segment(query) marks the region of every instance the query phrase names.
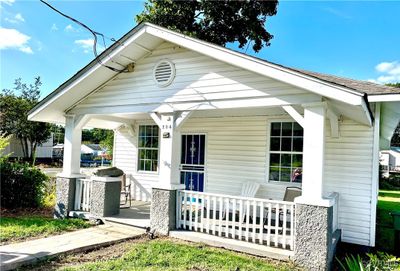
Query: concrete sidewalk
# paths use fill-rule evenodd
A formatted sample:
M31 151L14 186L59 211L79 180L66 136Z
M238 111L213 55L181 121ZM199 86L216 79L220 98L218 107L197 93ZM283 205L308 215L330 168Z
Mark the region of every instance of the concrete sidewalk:
M145 230L133 227L126 226L113 223L107 223L107 224L55 236L2 246L0 248L0 270L4 271L14 269L23 265L31 264L45 257L57 255L63 253L75 251L83 251L98 246L104 246L128 239L144 234Z

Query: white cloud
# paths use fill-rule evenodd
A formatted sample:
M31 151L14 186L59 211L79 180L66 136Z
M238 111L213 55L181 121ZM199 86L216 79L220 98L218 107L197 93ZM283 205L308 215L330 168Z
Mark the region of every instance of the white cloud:
M21 22L25 22L25 20L21 14L22 13L18 13L12 18L5 18L5 21L15 24Z
M68 24L64 29L65 32L76 33L76 32L80 32L80 29L74 27L70 24Z
M11 29L5 28L0 27L0 50L11 49L16 49L21 51L25 53L32 54L33 52L31 48L28 44L28 42L31 38L15 29Z
M0 3L2 3L6 4L10 6L16 1L14 0L0 0Z
M394 61L392 62L382 62L375 66L375 70L378 72L382 74L383 75L381 75L375 79L369 79L368 81L376 83L380 83L382 84L400 82L400 62L398 61Z
M92 51L94 40L89 38L90 39L87 39L75 40L74 43L80 46L84 51L84 53L88 53ZM100 52L104 50L104 47L97 44L97 51Z
M57 31L58 29L57 25L54 23L53 24L51 28L51 31Z
M17 13L15 16L15 18L16 20L21 22L25 22L25 20L21 14L22 13Z
M89 53L89 51L93 46L94 40L92 39L83 39L81 40L75 40L75 42L74 43L78 45L83 49L84 49L84 53Z

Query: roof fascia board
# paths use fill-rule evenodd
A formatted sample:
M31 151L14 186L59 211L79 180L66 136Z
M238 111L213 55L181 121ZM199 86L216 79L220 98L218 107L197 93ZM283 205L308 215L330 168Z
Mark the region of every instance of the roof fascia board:
M43 101L43 103L39 103L37 108L33 108L28 115L28 120L30 120L47 106L56 100L85 79L91 75L100 68L103 67L97 62L95 58L93 61L66 82L66 86L62 85L47 97ZM127 45L134 41L138 37L145 33L144 25L139 25L139 26L127 34L126 41L123 41L124 37L114 44L118 44L115 47L113 46L110 47L102 53L99 57L103 63L107 64L114 57L120 53Z
M368 101L371 102L391 102L400 101L400 94L383 94L381 95L368 95Z
M363 94L354 91L346 88L333 85L328 83L284 68L249 57L243 55L221 47L217 46L195 39L171 31L151 24L147 24L146 32L152 35L182 46L208 56L235 66L237 66L268 77L293 85L306 89L317 94L354 105L361 105L363 102Z

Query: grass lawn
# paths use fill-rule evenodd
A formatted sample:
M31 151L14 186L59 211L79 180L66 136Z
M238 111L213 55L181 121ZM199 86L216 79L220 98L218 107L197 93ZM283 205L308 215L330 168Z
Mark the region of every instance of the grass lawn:
M377 213L377 235L376 246L378 250L383 250L391 252L395 251L394 250L394 238L393 219L390 213L394 211L400 211L400 191L379 190Z
M278 261L255 257L222 249L214 248L203 245L186 242L168 238L161 238L163 239L149 240L142 239L129 241L106 248L101 248L92 252L70 255L60 256L55 260L25 269L30 271L41 270L85 270L89 271L106 270L122 270L126 271L141 270L165 270L176 271L185 270L198 271L205 270L209 271L230 270L234 271L237 270L300 270L292 264Z
M20 217L0 217L0 242L3 244L12 242L21 241L33 237L45 237L51 235L82 228L86 228L92 226L89 222L79 219L54 219L49 217L37 216L22 216Z

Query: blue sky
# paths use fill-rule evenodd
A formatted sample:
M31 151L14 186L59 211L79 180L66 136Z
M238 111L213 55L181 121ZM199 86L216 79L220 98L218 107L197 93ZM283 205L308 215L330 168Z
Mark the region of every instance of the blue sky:
M247 53L283 65L358 79L383 83L400 81L400 1L361 1L357 2L347 1L280 1L277 15L268 20L267 29L275 36L270 46L256 54L249 48ZM91 34L82 28L51 10L38 1L0 0L0 77L0 89L13 87L14 80L19 77L28 82L33 82L34 77L40 75L43 83L42 96L47 95L94 58L90 44ZM143 2L135 1L96 1L51 1L50 3L60 10L81 21L95 30L113 38L119 38L135 26L134 16L143 9ZM235 44L229 44L230 48L237 49ZM108 39L107 46L112 43Z

